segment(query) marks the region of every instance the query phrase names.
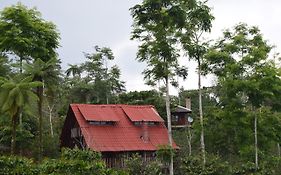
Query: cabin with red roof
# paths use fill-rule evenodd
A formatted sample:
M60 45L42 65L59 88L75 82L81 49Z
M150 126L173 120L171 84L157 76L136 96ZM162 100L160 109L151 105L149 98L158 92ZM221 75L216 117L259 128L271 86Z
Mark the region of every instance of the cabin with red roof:
M168 131L163 120L153 106L149 105L105 105L83 104L71 104L68 111L60 138L61 143L61 147L67 147L72 148L77 147L83 149L88 148L100 152L108 167L124 167L124 159L135 153L140 154L143 158L144 161L149 161L155 158L155 154L160 145L168 145ZM173 142L173 148L177 148L176 144Z

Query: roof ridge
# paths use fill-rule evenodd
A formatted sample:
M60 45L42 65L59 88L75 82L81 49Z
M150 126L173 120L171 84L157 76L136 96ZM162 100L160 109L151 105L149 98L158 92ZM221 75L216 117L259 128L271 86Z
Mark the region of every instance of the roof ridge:
M70 106L101 106L116 107L121 107L125 106L134 107L154 107L154 105L144 104L140 105L136 104L89 104L75 103L71 103Z

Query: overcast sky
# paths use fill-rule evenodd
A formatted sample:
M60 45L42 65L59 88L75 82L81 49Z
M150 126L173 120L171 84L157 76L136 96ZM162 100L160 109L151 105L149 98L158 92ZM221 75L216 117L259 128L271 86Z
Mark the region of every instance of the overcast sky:
M67 68L67 64L78 64L85 61L83 52L92 53L95 45L110 47L115 55L115 62L120 67L122 74L122 78L126 83L127 91L138 90L144 90L149 88L144 85L143 77L141 73L145 67L143 63L135 61L138 43L130 40L130 36L132 20L129 10L129 8L142 1L140 0L104 0L100 1L94 0L21 0L20 2L29 7L35 7L41 12L44 19L55 23L60 33L61 38L60 45L61 47L58 49L59 57L62 61L63 70ZM281 13L281 0L209 0L208 4L212 8L212 12L216 19L213 24L212 32L209 37L216 40L221 34L223 29L230 28L240 22L245 22L251 25L258 26L266 39L272 44L277 45L276 53L281 47L281 38L280 40L281 23L280 19ZM197 78L195 73L196 64L188 62L182 57L181 63L186 64L189 68L190 73L188 79L180 85L187 89L193 89L197 87ZM18 2L17 0L0 0L0 10ZM208 86L212 84L212 80L207 77L202 84ZM176 90L174 88L171 93L176 94Z

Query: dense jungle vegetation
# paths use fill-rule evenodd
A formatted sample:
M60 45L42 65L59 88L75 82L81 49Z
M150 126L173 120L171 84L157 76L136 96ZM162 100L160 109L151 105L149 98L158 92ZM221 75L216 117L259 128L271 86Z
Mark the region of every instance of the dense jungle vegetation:
M85 53L85 62L68 66L66 70L62 70L60 59L56 49L60 46L60 34L55 24L42 18L40 12L33 8L29 8L20 3L6 8L0 11L0 152L0 174L105 174L131 174L156 175L163 174L162 165L167 162L170 166L169 174L187 175L277 175L281 174L281 74L279 54L272 52L273 45L265 39L258 27L241 23L227 28L215 42L205 39L211 31L214 17L205 2L197 0L145 0L130 9L133 20L131 39L140 41L136 59L147 64L144 74L145 83L151 85L153 90L126 92L126 83L120 79L122 71L117 65L108 64L116 59L110 47L95 46L92 53ZM123 170L107 169L99 153L87 150L60 150L60 133L70 103L113 104L153 104L165 121L170 134L181 149L171 155L163 150L159 150L156 160L148 164L143 163L138 155L131 157ZM171 129L171 110L178 105L185 106L185 98L191 98L192 114L194 121L191 126L175 130ZM188 77L187 65L180 65L178 61L181 53L185 53L184 58L197 61L198 89L190 90L178 87L177 79ZM215 85L211 87L201 87L201 76L212 75L215 79ZM170 95L169 84L181 90L177 96ZM163 158L163 151L167 158Z

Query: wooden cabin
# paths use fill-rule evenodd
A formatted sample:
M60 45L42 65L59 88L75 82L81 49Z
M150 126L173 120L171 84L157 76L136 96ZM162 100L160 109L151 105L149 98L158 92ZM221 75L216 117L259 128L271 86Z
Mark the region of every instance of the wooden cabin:
M152 105L104 105L82 104L71 104L67 114L60 139L61 143L61 147L67 147L72 148L77 147L83 149L88 148L100 152L108 167L123 167L125 159L135 153L141 154L143 161L149 161L155 158L156 154L155 154L160 145L168 145L168 132L163 120ZM176 144L174 142L172 147L177 148Z
M191 124L188 120L191 116L191 102L189 98L187 99L186 100L186 107L181 106L177 106L171 113L172 117L172 127L175 128L181 128L190 126Z

